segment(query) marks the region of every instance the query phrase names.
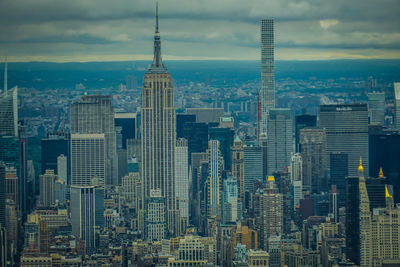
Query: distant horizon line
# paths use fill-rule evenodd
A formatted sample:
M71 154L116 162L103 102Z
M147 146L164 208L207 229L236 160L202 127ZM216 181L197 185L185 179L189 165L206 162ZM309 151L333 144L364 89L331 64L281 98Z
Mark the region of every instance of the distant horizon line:
M129 62L152 62L152 60L143 59L131 60L104 60L82 61L43 61L39 60L23 61L13 61L8 59L7 62L8 64L13 63L50 63L59 64L82 63L80 64L89 63L108 63ZM278 59L274 62L307 62L330 61L400 61L400 58L336 58L332 59ZM256 62L256 61L260 62L262 60L256 59L164 59L163 62L202 62L219 62L217 61L226 62L230 61L251 62ZM1 65L3 65L5 61L1 60Z

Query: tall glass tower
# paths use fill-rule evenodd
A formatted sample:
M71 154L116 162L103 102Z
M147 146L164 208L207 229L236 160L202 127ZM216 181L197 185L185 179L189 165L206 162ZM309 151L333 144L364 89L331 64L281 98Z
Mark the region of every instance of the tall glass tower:
M179 232L179 214L176 207L175 186L175 150L176 134L174 98L174 91L171 80L170 74L162 62L160 34L158 28L158 7L156 13L156 22L154 38L154 56L152 65L148 70L143 79L142 99L142 126L141 131L142 141L141 145L142 151L142 176L144 181L145 197L147 202L151 200L151 193L154 191L161 191L161 197L164 198L167 212L167 224L169 235L174 236Z
M271 19L265 19L261 21L261 118L260 133L264 135L267 131L267 120L270 108L275 108L275 94L274 71L274 21Z

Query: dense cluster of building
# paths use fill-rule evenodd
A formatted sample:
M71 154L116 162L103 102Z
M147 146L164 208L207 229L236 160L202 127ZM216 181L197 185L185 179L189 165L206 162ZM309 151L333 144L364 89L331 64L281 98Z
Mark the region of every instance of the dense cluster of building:
M294 116L290 109L275 107L273 20L261 20L262 82L258 107L257 131L238 131L237 122L221 108L188 108L182 113L175 114L174 91L170 75L161 58L161 44L157 17L154 44L154 59L143 80L141 110L136 113L121 113L114 110L111 96L84 95L70 104L69 128L62 125L59 131L50 133L41 142L40 196L36 198L33 162L26 157L25 126L18 121L18 87L8 90L6 81L0 97L0 266L272 266L325 266L395 266L400 264L400 206L396 205L400 200L400 113L396 112L391 128L385 128L385 94L378 92L370 92L366 103L320 105L318 116L305 114ZM400 110L400 84L395 82L396 110Z

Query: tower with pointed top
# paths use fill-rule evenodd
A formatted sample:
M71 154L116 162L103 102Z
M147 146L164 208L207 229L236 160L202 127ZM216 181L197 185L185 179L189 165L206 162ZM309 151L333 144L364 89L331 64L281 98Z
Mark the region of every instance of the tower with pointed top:
M142 156L141 169L144 183L145 203L151 203L152 193L157 192L162 195L159 199L163 199L167 216L160 216L160 218L165 218L169 236L176 236L179 232L179 214L177 207L175 193L175 147L176 143L175 122L174 91L171 80L170 74L162 61L161 52L161 43L158 25L158 4L156 10L156 21L154 39L154 55L153 62L145 75L143 80L142 99L142 106L141 110L142 114L141 143ZM147 204L146 209L147 215L150 212Z
M371 266L372 262L372 254L371 231L371 216L369 199L366 186L364 174L364 169L362 164L362 160L360 157L360 164L358 168L359 188L360 199L359 200L359 209L360 215L359 219L360 227L360 267L367 266Z
M5 62L4 69L4 85L3 90L0 94L0 136L11 136L18 137L18 89L19 88L15 87L8 91L7 65L7 62Z

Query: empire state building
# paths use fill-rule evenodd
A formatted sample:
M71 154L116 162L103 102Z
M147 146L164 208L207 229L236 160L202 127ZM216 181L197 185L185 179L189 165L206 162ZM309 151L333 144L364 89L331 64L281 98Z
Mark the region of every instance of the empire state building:
M175 193L175 144L176 140L175 125L174 90L171 82L171 78L170 74L162 61L160 34L158 28L158 6L156 12L156 22L154 38L154 57L152 65L148 70L143 79L142 99L142 139L141 143L142 155L142 175L144 183L146 237L153 240L163 238L167 235L172 236L177 236L179 229L179 215L177 208Z

